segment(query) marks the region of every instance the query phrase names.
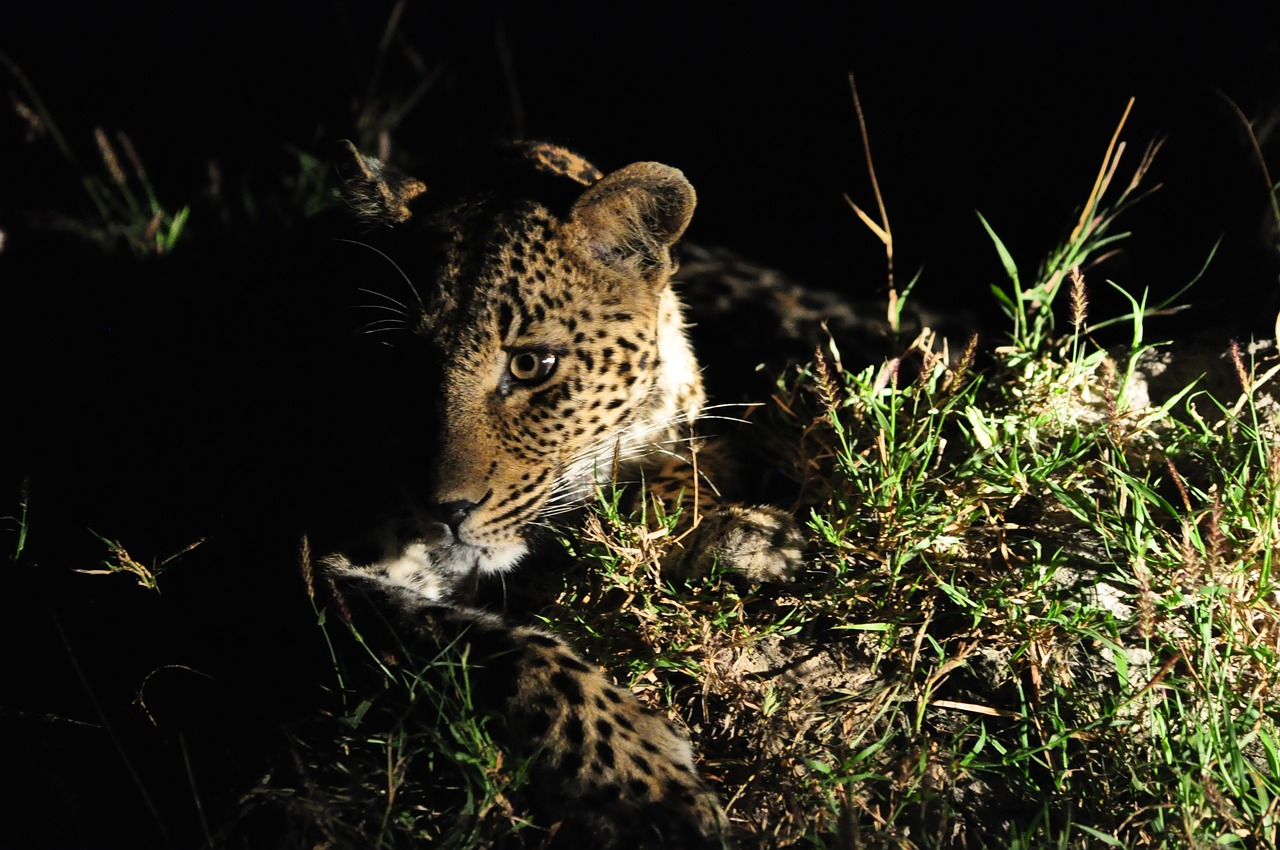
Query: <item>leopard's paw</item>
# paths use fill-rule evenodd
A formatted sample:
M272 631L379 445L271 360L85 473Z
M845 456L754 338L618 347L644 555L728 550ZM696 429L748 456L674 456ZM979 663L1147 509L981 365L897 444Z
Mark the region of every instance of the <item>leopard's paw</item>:
M766 506L728 505L703 516L698 526L669 557L673 562L676 571L691 579L696 579L706 575L714 564L720 564L756 582L786 582L796 577L803 568L804 537L794 518L782 509Z

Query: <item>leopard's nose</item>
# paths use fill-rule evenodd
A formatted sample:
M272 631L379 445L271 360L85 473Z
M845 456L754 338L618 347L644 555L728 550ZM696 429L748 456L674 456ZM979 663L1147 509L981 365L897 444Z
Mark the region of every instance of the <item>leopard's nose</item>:
M458 500L441 503L436 507L442 521L448 525L456 538L459 533L459 528L469 515L478 507L479 503L466 500Z

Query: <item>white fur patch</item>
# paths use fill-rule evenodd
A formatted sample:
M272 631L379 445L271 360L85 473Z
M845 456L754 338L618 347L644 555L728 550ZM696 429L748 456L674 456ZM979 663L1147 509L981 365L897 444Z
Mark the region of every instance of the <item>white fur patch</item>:
M460 582L474 573L495 573L510 570L528 551L524 544L495 547L479 547L436 540L416 540L401 547L398 553L366 565L355 565L344 555L334 555L324 561L332 572L374 581L406 591L428 602L452 605Z

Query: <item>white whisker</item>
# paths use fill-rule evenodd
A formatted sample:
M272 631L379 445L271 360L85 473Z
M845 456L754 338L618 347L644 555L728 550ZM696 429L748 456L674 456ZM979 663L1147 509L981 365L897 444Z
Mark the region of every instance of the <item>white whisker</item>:
M402 313L408 313L409 309L407 305L387 293L377 290L361 287L357 291L382 299L399 308Z
M361 335L367 335L393 333L403 330L403 328L395 327L388 327L384 328L363 328L358 330L357 333Z
M400 266L387 254L374 246L360 241L340 238L336 241L344 242L368 249L381 257L389 263L400 276L413 295L419 309L425 310L425 304L412 281ZM390 300L390 296L382 295ZM366 289L361 291L371 291Z
M362 327L390 326L403 327L407 327L404 317L385 317L372 320Z
M406 330L408 328L403 320L381 319L366 324L357 329L356 333L361 334L386 333Z
M359 305L358 309L370 311L378 311L390 313L396 316L403 318L408 316L407 311L396 306L377 304L366 304Z

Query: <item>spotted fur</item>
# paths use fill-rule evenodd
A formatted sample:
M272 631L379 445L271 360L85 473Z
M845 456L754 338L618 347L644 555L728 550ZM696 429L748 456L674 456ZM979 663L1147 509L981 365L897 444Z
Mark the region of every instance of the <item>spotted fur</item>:
M410 286L412 307L400 317L403 334L430 349L437 378L423 389L438 401L427 428L439 451L427 472L429 503L408 529L392 535L380 556L360 565L338 555L331 569L399 611L405 632L429 638L445 624L463 625L476 657L490 659L491 700L481 707L504 718L513 750L534 748L557 793L582 803L563 815L601 836L661 834L673 846L718 846L725 819L717 802L694 772L689 743L670 724L642 710L634 699L548 634L505 623L465 607L459 591L469 576L507 571L527 554L538 529L554 517L579 509L602 484L644 481L644 493L681 518L664 569L674 576L698 576L718 561L755 580L789 580L801 563L802 539L793 519L780 509L732 503L724 446L706 444L696 430L705 402L701 373L685 332L681 303L672 287L673 249L692 217L697 196L681 171L647 161L604 174L580 157L554 145L526 144L428 178L429 189L347 145L340 169L355 210L374 224L402 225L403 242L392 257Z
M429 344L442 371L436 393L438 454L431 471L429 516L449 529L438 542L438 560L460 573L505 571L523 558L538 527L548 518L581 507L601 483L642 480L668 512L681 510L681 530L701 526L673 549L666 563L673 574L701 573L716 559L756 580L785 580L800 566L801 538L791 517L774 508L734 506L723 499L733 486L710 459L693 460L703 443L695 431L705 400L700 371L685 332L681 305L671 285L674 246L690 222L697 196L680 171L655 162L635 163L605 176L580 157L556 146L526 143L494 158L486 167L432 182L433 190L348 147L342 170L357 212L379 223L400 224L410 209L398 202L411 194L421 210L413 213L412 250L425 260L408 273L416 301L403 330Z
M327 560L349 611L360 611L360 601L376 608L379 615L362 617L362 624L391 615L395 638L381 643L394 647L404 665L438 660L465 642L465 652L449 666L469 672L468 697L475 709L499 720L493 732L509 750L530 759L532 802L545 826L556 824L561 846L576 846L589 838L597 848L722 848L727 822L716 796L696 773L690 743L671 723L642 707L629 692L616 685L557 638L540 629L510 625L494 615L459 604L450 583L454 576L431 562L428 549L412 549L403 556L358 568L342 555Z

